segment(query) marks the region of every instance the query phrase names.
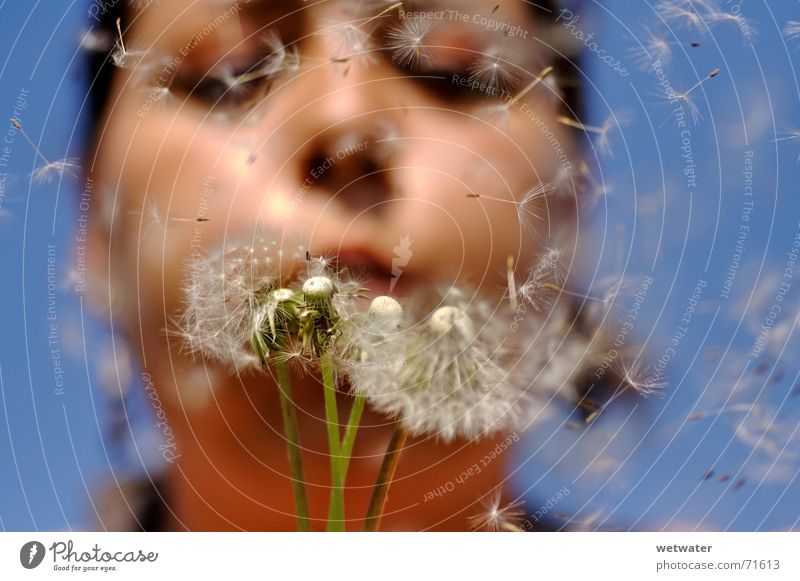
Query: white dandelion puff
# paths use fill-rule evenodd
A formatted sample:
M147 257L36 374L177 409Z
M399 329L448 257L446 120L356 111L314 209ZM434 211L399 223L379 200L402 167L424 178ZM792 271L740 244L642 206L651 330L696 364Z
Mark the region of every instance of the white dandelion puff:
M291 74L297 71L300 65L300 55L297 45L286 45L281 38L278 32L271 30L260 40L267 48L267 55L255 66L252 74L265 78L273 78L282 75Z
M459 436L472 439L509 429L521 423L529 398L506 369L505 363L510 353L504 346L508 325L502 316L497 316L484 300L471 298L461 291L452 288L444 300L445 305L438 308L422 323L414 327L385 334L375 350L366 348L364 359L372 365L356 366L349 376L354 393L363 395L376 410L398 419L412 435L432 434L448 442Z
M381 377L386 374L397 373L405 364L404 356L410 334L402 332L403 316L402 306L392 297L382 296L374 298L367 312L358 313L344 319L341 324L341 334L334 345L332 361L350 381L356 390L375 381L374 375Z
M330 278L323 276L316 276L308 279L303 283L302 290L306 297L309 298L324 300L328 300L332 297L334 290L333 282Z
M253 333L264 321L262 306L266 301L268 293L277 285L282 271L291 267L300 257L282 252L277 241L260 235L245 241L231 242L207 255L193 260L189 268L183 288L185 305L176 325L176 331L190 352L223 363L237 370L260 365L260 361L252 349L251 340Z
M306 272L298 283L305 293L305 285L308 284L312 294L316 294L315 287L325 287L324 279L328 279L333 286L333 291L326 299L320 296L320 300L329 300L338 315L345 319L359 312L360 304L365 297L367 292L362 279L346 269L337 270L335 266L336 260L330 257L308 257L306 264Z

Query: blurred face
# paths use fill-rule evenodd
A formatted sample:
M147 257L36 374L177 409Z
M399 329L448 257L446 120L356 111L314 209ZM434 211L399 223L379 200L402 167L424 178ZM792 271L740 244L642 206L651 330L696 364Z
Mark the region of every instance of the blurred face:
M156 388L177 444L168 493L176 527L199 529L276 529L293 527L291 495L275 390L269 377L237 377L185 357L164 332L180 309L181 287L190 257L229 238L268 229L300 241L315 255L338 255L339 265L363 273L373 293L423 294L442 282L467 281L489 293L502 292L507 257L526 264L543 243L530 235L527 225L541 232L570 228L571 212L540 199L520 212L518 204L528 190L553 179L560 167L559 155L542 126L568 151L568 139L555 122L558 101L543 84L512 101L548 63L534 38L541 27L525 2L488 0L416 3L404 13L390 2L323 2L262 1L234 4L208 0L173 0L156 4L122 25L125 50L99 136L93 175L114 199L114 221L108 237L96 237L96 273L110 265L114 307ZM461 490L422 505L424 494L474 464L494 443L443 445L420 440L411 444L401 464L384 529L462 528L478 497L503 479L501 462L495 462ZM323 519L327 472L320 390L311 379L297 396L313 504ZM354 520L360 518L390 429L385 418L367 416L356 450L348 502ZM530 225L521 224L519 215L539 214Z

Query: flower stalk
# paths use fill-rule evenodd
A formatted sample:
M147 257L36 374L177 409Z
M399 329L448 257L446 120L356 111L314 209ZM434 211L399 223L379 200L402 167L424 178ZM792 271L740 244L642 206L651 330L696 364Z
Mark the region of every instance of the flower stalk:
M401 422L398 422L390 440L373 490L365 520L364 532L374 532L378 530L384 511L390 485L393 481L402 450L408 437L408 432Z
M276 361L275 366L278 377L280 396L280 401L289 458L293 492L299 531L306 532L311 530L307 494L296 414L292 399L290 375L286 363L282 361Z
M341 451L338 410L336 396L336 387L334 370L328 353L321 355L320 361L324 387L324 397L330 461L331 473L331 492L330 496L327 531L332 532L341 532L345 530L344 498L344 484L345 478L343 457Z

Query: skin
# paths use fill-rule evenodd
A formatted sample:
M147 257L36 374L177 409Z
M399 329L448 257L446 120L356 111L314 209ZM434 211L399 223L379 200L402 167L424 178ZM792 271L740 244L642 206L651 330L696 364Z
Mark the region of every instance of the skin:
M543 242L526 235L513 204L493 201L490 197L512 201L555 174L558 156L519 106L511 109L507 122L495 126L480 110L499 101L472 95L449 101L397 67L383 54L369 66L361 62L331 63L331 40L311 31L341 14L340 2L324 2L286 17L293 3L263 2L226 19L213 33L195 39L168 100L147 104L147 94L163 66L146 61L118 72L98 136L91 177L111 193L96 208L95 224L103 224L110 199L116 204L114 224L94 230L90 273L114 312L114 324L139 352L143 368L151 376L176 443L177 458L168 465L167 481L171 528L179 530L294 530L295 521L277 392L273 378L256 374L239 377L186 356L164 331L181 308L181 285L193 242L210 249L239 230L251 234L254 228L282 229L306 243L315 255L339 255L340 265L364 270L375 293L387 293L395 248L404 236L413 240L412 255L394 292L402 296L429 289L437 282L469 281L489 294L502 292L507 256L529 263ZM483 466L481 461L505 435L476 442L441 443L430 437L409 440L389 497L382 530L464 530L482 498L505 480L502 457ZM245 59L258 45L247 37L277 22L285 42L298 40L303 64L295 76L275 83L263 107L246 121L234 114L210 115L209 104L180 92L221 59ZM126 46L153 54L175 55L226 8L204 2L169 0L124 24ZM324 529L329 478L322 392L314 377L297 375L294 384L314 528ZM382 455L392 430L391 421L367 410L357 442L346 488L348 529L358 531ZM442 27L438 34L437 62L463 68L466 50L480 51L503 37L480 28ZM532 92L523 103L537 113L566 148L570 138L555 121L557 103ZM335 157L342 146L367 141L366 148L339 161L299 197L297 192L321 158ZM520 1L501 2L495 16L535 32L537 24ZM453 491L425 502L425 494L452 480L478 462L482 470ZM542 204L537 229L547 231L556 212L562 224L570 222L570 210ZM543 66L525 61L537 48L530 39L522 44L526 71L517 70L526 84ZM461 12L490 15L497 1L459 2ZM387 132L387 122L400 141L393 147L374 143ZM344 419L350 398L340 394L340 412ZM152 224L151 209L155 208L162 224ZM191 222L201 211L209 221Z

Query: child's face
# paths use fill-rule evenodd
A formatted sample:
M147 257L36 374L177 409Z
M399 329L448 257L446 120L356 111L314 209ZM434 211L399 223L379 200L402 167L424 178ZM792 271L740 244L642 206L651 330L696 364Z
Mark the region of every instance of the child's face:
M427 32L422 42L430 48L414 47L414 33L400 41L394 56L418 61L415 69L392 63L392 50L384 50L386 29L405 25L396 8L373 20L368 19L393 3L384 1L336 2L253 1L236 5L210 0L169 0L146 10L133 22L122 22L129 67L118 71L92 172L101 186L118 192L111 236L101 246L110 251L117 304L145 353L148 370L163 384L180 384L184 360L164 339L164 331L179 308L185 267L195 250L219 245L226 236L252 234L255 227L284 230L308 246L313 255L338 255L340 264L364 273L373 292L405 294L459 279L495 292L502 288L508 256L525 266L541 244L529 235L529 225L544 236L571 223L571 215L554 216L554 206L542 201L533 209L539 217L521 225L516 204L529 189L551 180L560 167L554 142L568 151L568 138L555 121L558 100L542 85L503 112L493 111L522 89L547 65L536 37L541 28L525 2L491 0L418 3L406 10L452 10L431 21L405 20ZM270 85L256 80L225 85L232 72L244 71L277 48L274 33L300 54L296 72L277 75ZM491 79L491 67L498 56L508 83L506 100L458 84L453 75L469 79L471 65L485 64L483 80ZM354 56L344 39L363 38L363 32L372 32L372 57ZM242 115L249 98L261 103ZM509 25L505 33L486 19ZM336 26L348 21L356 23L349 31ZM376 9L352 13L359 4ZM267 65L278 63L280 55L273 54Z
M467 276L476 284L497 285L508 255L524 259L532 249L514 204L527 190L553 178L559 158L543 129L550 129L566 148L566 138L554 121L554 101L541 86L505 113L490 111L504 100L457 84L452 77L470 78L470 66L482 61L490 67L498 55L517 82L508 86L510 95L522 90L546 64L538 53L537 26L525 2L507 1L475 0L450 3L458 9L432 20L415 71L396 66L386 50L346 59L352 51L341 39L374 30L372 48L382 48L381 30L403 24L396 9L366 24L370 12L348 13L346 8L369 2L324 2L309 8L298 2L251 2L240 9L212 0L167 2L144 12L123 39L132 56L117 78L118 100L112 100L95 167L105 185L118 186L123 245L147 265L169 273L165 290L170 299L180 284L181 263L196 229L201 232L199 243L206 248L235 231L251 232L256 225L282 229L306 242L314 255L338 254L341 264L363 269L374 292L388 292L393 263L404 262L396 291L403 293L416 283ZM300 67L293 75L280 76L268 87L256 79L225 91L225 72L245 70L277 47L263 40L276 33L299 51ZM539 232L548 233L553 210L542 202L524 211ZM249 118L239 114L247 97L264 97ZM509 37L484 19L519 27ZM344 31L335 24L356 21L356 30ZM432 2L424 10L448 9ZM149 51L142 61L135 56L140 49ZM162 224L150 224L156 214ZM529 217L534 208L541 218Z

